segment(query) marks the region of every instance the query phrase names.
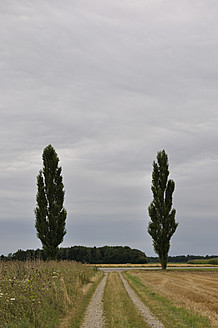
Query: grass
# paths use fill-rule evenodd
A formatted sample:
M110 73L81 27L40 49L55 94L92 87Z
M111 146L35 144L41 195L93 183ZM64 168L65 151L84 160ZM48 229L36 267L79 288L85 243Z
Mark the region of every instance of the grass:
M210 265L218 265L218 258L214 258L212 259L201 259L191 260L186 263L188 264L195 264Z
M59 328L79 328L84 317L86 309L99 283L102 279L104 275L103 273L98 272L92 281L86 285L83 289L83 295L86 297L82 297L80 304L79 303L77 307L78 308L74 307L73 308L66 318L62 322L62 323Z
M24 328L41 327L46 328L67 327L67 321L80 322L85 310L85 306L91 296L95 287L95 282L89 283L95 278L96 284L102 274L98 272L94 268L88 267L80 263L63 261L59 262L47 262L35 261L17 262L0 262L0 328ZM91 288L86 288L89 284Z
M217 294L218 272L177 272L173 271L163 272L152 271L148 272L131 271L124 274L132 288L133 288L140 298L150 309L163 323L166 328L205 328L218 327L218 317L217 312L218 308L217 301Z
M104 274L94 267L70 261L50 262L34 261L20 262L0 262L0 328L30 328L34 327L43 328L79 328L87 306L99 282ZM203 271L198 268L194 271L174 271L168 270L164 273L160 270L134 270L124 274L133 288L141 299L164 324L166 328L201 328L218 327L218 304L217 300L218 280L218 271ZM147 327L145 323L126 292L118 273L112 272L108 276L104 297L104 312L107 328Z
M126 291L120 278L118 273L114 272L110 272L108 276L104 294L104 304L103 302L104 310L104 316L107 328L137 328L148 327L144 320L139 312L133 304Z

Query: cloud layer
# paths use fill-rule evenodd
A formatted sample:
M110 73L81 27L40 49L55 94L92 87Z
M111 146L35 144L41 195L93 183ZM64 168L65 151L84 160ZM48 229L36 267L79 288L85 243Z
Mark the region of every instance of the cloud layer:
M41 156L44 147L51 143L55 148L61 160L66 191L67 225L68 231L63 246L79 245L128 245L142 250L153 256L152 242L147 232L148 217L147 208L152 199L150 188L152 165L158 150L165 149L169 157L171 177L175 182L174 206L177 210L178 229L172 241L171 254L217 254L217 238L215 232L218 228L217 208L218 120L217 106L218 102L217 84L218 80L218 4L214 1L199 0L193 1L154 0L118 1L46 1L28 2L24 0L17 2L2 0L0 6L0 67L1 71L0 90L0 120L1 124L0 153L0 209L0 253L14 252L19 248L35 248L41 246L35 235L33 210L35 206L36 176L42 165Z

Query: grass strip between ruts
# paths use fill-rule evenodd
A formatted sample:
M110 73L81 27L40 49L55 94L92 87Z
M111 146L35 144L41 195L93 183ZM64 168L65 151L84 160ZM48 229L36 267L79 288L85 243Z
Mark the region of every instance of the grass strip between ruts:
M123 274L125 278L144 304L148 307L155 316L164 324L165 328L211 328L210 324L209 319L198 315L183 307L176 305L173 301L154 292L148 287L143 284L138 277L133 276L130 272L124 272Z
M143 328L149 327L144 320L138 309L134 306L117 272L109 273L104 293L103 303L104 309L104 315L105 323L107 328Z

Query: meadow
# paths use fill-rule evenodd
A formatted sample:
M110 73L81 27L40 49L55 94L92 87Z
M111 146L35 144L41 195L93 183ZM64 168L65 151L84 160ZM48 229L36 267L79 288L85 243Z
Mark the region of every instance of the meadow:
M26 328L37 327L50 328L61 327L59 328L71 327L78 328L82 319L86 308L93 293L103 274L99 272L94 268L75 262L62 261L58 262L26 261L27 262L16 261L8 262L0 262L0 328Z

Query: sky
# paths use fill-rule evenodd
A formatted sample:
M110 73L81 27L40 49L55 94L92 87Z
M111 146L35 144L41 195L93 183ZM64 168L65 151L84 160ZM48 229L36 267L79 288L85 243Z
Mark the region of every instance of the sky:
M175 181L176 187L173 197L173 205L176 210L176 221L180 223L172 239L169 255L218 255L218 249L218 168L218 3L214 0L109 0L22 0L18 1L1 0L0 5L0 203L0 254L14 253L19 249L41 249L41 243L36 235L34 209L36 205L36 178L42 166L42 152L47 145L52 144L60 159L65 190L65 207L67 211L67 233L60 247L83 246L125 245L141 250L149 256L155 256L151 237L147 231L149 219L147 208L152 200L151 185L152 164L160 150L165 149L169 160L170 178Z

